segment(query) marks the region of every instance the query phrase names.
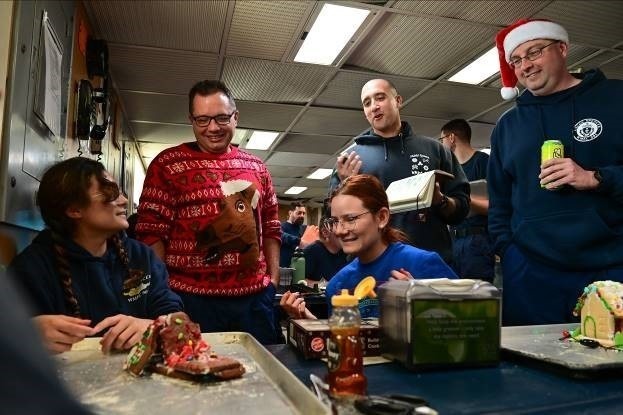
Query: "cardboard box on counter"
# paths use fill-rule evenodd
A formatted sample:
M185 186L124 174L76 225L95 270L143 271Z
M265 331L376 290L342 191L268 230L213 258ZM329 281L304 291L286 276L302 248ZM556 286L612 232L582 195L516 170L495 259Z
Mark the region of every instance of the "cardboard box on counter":
M288 343L297 349L307 359L322 358L327 356L327 340L330 336L328 320L324 319L315 320L303 319L297 319L288 321L287 331ZM363 356L380 356L380 333L378 319L367 319L362 321L360 332L362 340Z

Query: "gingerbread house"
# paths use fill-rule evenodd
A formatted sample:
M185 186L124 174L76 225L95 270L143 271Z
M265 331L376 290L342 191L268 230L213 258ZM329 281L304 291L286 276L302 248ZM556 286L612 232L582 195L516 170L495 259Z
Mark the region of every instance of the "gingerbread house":
M603 346L618 346L623 336L623 285L621 282L609 281L596 281L587 286L579 299L574 311L574 315L580 315L581 319L580 330L582 336L598 340Z

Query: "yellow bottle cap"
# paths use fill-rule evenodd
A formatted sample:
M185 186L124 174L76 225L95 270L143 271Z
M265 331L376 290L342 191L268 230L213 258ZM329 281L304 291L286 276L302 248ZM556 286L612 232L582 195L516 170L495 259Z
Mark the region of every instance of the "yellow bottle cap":
M354 296L359 300L363 299L367 297L372 298L376 298L376 294L374 290L376 283L375 277L368 276L361 280L358 284L354 290Z
M350 295L347 289L342 289L341 294L332 296L331 303L333 306L344 307L357 306L358 302L357 298L353 295Z

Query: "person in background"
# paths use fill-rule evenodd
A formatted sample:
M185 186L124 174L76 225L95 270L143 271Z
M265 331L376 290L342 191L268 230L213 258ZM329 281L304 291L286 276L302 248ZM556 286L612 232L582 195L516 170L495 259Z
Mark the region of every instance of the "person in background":
M128 216L127 220L129 225L127 229L126 230L126 234L129 238L136 239L136 234L135 230L138 219L138 215L136 212Z
M322 217L320 221L319 232L320 238L303 250L306 264L305 271L306 278L308 285L312 286L322 280L328 281L340 270L348 263L347 255L342 251L340 243L331 228L331 220L327 217Z
M37 195L37 201L46 227L23 252L14 258L9 267L9 272L23 289L35 308L33 320L39 329L48 349L54 353L60 353L71 349L72 345L87 337L103 333L101 343L104 353L114 349L125 350L137 343L153 319L161 315L182 310L183 305L179 297L169 289L167 272L164 265L148 246L126 237L123 231L129 226L126 217L127 199L101 163L87 158L75 157L55 164L43 174Z
M441 258L437 253L423 250L406 244L407 239L405 234L389 225L389 203L382 184L375 176L362 174L348 177L333 193L331 199L331 212L330 225L333 232L338 238L345 253L354 257L353 261L340 270L330 281L326 289L326 296L330 306L331 297L339 293L343 289L353 290L361 280L368 276L374 276L378 286L392 278L396 279L429 278L457 278L455 273ZM282 297L280 304L289 316L295 318L316 318L306 307L304 298L289 292ZM362 317L378 317L379 311L378 298L361 300L359 306Z
M294 251L298 248L303 249L311 243L310 239L313 233L315 235L314 241L318 236L318 228L312 225L308 226L304 224L306 213L306 207L300 202L292 202L288 211L288 219L281 223L281 243L279 265L281 267L290 267Z
M492 244L487 229L488 198L483 195L475 195L472 189L470 196L470 214L462 223L450 227L453 238L453 258L452 267L461 278L477 278L493 283L495 261ZM487 174L487 167L489 156L485 153L474 149L471 145L471 127L465 119L454 119L445 124L441 129L441 136L438 141L451 150L456 157L469 181L486 180Z
M391 215L391 225L406 233L411 243L418 248L436 252L448 263L452 262L452 241L447 225L458 224L466 217L469 211L469 184L458 162L452 153L435 139L416 134L408 123L401 122L400 111L402 100L396 89L389 81L382 79L372 79L364 85L361 92L361 97L364 113L371 127L355 138L355 145L348 155L338 157L335 174L331 178L330 189L335 189L346 177L359 173L371 174L379 179L385 188L394 181L432 170L442 170L454 175L454 179L436 185L431 208L424 211L411 211Z
M517 81L526 88L516 101L516 105L500 117L491 135L492 146L488 170L489 201L489 231L494 241L496 252L501 258L503 277L503 325L553 324L573 321L572 311L585 286L596 280L623 280L623 124L620 119L622 111L623 80L607 80L598 68L581 74L569 74L567 61L570 51L568 34L562 26L551 21L522 19L503 29L496 36L503 86L502 95L509 100L519 93L515 87ZM551 139L560 140L564 146L564 156L541 162L541 149L543 142Z
M206 332L241 331L249 332L262 343L273 343L279 340L275 323L273 301L279 281L280 224L278 217L278 204L270 174L260 158L231 145L239 115L232 93L222 82L206 80L196 83L189 92L189 117L196 141L181 144L163 151L156 156L148 168L138 210L139 217L136 229L137 238L151 246L166 263L170 274L170 285L183 299L186 313Z

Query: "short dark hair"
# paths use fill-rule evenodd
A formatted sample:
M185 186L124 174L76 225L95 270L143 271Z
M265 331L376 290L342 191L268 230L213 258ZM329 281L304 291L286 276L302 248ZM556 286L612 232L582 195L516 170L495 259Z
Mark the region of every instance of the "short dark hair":
M445 124L441 129L442 132L447 133L453 133L460 138L463 142L471 143L471 128L468 122L464 119L453 119Z
M235 111L236 107L235 101L232 93L223 82L216 80L205 80L197 82L190 90L189 93L189 112L192 116L193 112L193 102L196 95L204 96L208 96L219 92L224 94L228 99L230 104Z
M294 211L299 207L305 207L305 206L302 202L296 201L290 203L289 211Z

